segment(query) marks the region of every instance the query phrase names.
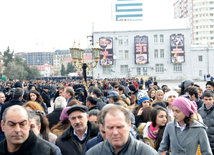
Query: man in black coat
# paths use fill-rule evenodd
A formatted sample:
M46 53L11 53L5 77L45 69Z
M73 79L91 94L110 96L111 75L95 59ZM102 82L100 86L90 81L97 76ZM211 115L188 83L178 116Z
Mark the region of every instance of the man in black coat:
M96 98L97 96L97 104L96 105L99 110L100 110L107 104L100 99L100 98L102 95L102 93L100 89L95 87L92 91L92 93Z
M53 112L45 116L48 118L49 122L49 129L50 129L59 122L61 113L64 108L66 107L67 103L65 98L61 96L57 97L54 104L55 104L55 108Z
M3 116L1 123L2 129L4 131L6 138L1 142L0 143L0 154L5 154L5 155L9 154L18 155L56 155L56 152L52 146L39 138L35 136L35 135L32 130L30 130L31 125L30 122L27 110L21 106L17 105L10 107L4 111Z
M71 123L71 126L64 131L61 136L58 137L56 141L56 144L61 150L62 155L68 155L68 153L70 153L76 155L82 155L84 149L86 144L88 141L89 140L93 138L98 134L99 130L98 126L88 121L88 114L87 116L88 109L86 106L80 105L75 105L66 111L69 116L69 119Z
M47 106L47 107L51 107L50 101L50 97L48 93L48 88L49 87L45 86L42 93L42 97Z

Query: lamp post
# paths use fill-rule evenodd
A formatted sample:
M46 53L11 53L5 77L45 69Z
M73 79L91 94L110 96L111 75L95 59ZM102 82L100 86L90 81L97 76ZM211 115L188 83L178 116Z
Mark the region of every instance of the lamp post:
M85 89L84 90L84 97L86 100L88 88L87 87L87 81L86 70L87 68L92 69L96 67L97 67L98 62L100 57L100 53L101 49L98 43L98 40L96 44L92 49L92 53L94 60L92 62L88 62L86 63L84 59L84 49L81 49L80 46L80 42L78 47L75 46L76 41L75 43L75 40L72 48L70 48L71 53L71 57L72 57L75 68L79 69L83 71L83 84Z

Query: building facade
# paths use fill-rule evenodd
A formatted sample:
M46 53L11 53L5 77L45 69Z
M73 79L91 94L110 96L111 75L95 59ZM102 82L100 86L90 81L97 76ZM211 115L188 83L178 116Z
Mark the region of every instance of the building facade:
M142 0L114 0L112 3L112 21L143 21L143 5Z
M109 54L108 49L104 52L103 50L101 53L101 59L106 51L107 60L109 60L111 55L114 61L109 64L104 64L105 60L100 60L98 67L93 70L93 76L96 78L120 78L135 77L139 75L156 76L158 80L180 80L188 78L197 79L203 79L203 75L208 73L207 53L205 49L197 46L191 48L190 33L191 35L190 29L186 21L187 20L183 20L179 27L175 19L173 23L170 27L164 26L160 24L153 28L147 25L143 24L146 27L139 26L143 28L141 30L136 28L134 25L130 25L128 30L121 30L114 31L113 29L104 31L94 31L94 40L100 40L107 37L112 39L113 54ZM208 58L210 59L209 66L214 65L211 60L212 50L210 47L209 52L210 56ZM140 45L138 41L140 37L143 43L143 38L148 40ZM136 54L140 48L143 54ZM119 25L115 25L113 26L116 30ZM176 43L176 46L172 45ZM161 29L158 27L163 27ZM181 22L181 20L177 21Z
M174 2L174 17L177 18L186 18L188 17L190 23L191 35L192 44L195 45L201 45L203 40L206 39L208 45L214 45L214 0L177 0L175 4Z
M62 62L66 59L67 59L71 58L71 54L70 50L57 50L54 52L53 61L53 65L59 68L61 68L61 62Z
M27 65L31 66L34 65L41 65L48 64L53 65L53 57L54 53L52 52L31 52L29 53L22 52L18 53L15 53L14 55L24 59L25 61L26 59Z

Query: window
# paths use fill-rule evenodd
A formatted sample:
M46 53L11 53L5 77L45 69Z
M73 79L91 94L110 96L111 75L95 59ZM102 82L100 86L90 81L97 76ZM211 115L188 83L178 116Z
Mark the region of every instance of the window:
M164 58L164 49L160 49L160 58Z
M202 76L202 70L199 70L199 76Z
M175 63L173 64L174 72L182 72L182 64L180 63Z
M137 69L137 75L141 75L141 68L139 67L135 69Z
M118 36L119 44L119 45L123 45L123 36Z
M158 58L158 49L154 49L154 58Z
M203 59L202 55L199 55L198 57L198 61L203 61Z
M127 50L125 50L125 59L129 59L129 51Z
M154 35L154 43L158 43L158 35Z
M162 33L160 36L160 43L164 43L164 35Z
M123 51L121 50L119 50L119 59L123 59Z
M128 36L124 36L124 45L128 45Z
M156 64L155 67L155 71L158 73L163 73L164 71L164 64Z
M121 65L120 68L120 72L123 74L128 73L128 65Z
M103 74L111 74L110 66L103 66Z

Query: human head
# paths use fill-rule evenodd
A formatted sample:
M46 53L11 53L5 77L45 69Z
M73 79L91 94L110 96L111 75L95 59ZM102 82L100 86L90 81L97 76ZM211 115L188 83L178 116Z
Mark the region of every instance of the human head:
M41 128L40 118L39 117L35 112L36 111L30 111L29 113L29 117L31 121L30 129L31 127L31 129L37 137L39 136Z
M3 132L4 132L6 139L8 152L14 152L20 149L20 148L27 139L29 135L30 126L29 115L28 117L28 112L24 107L17 105L13 105L15 106L11 106L4 110L2 117L1 126Z
M144 90L140 91L139 91L137 95L138 105L140 105L141 103L142 107L149 106L150 102L150 98L148 96L146 91Z
M21 88L15 88L14 91L13 97L17 99L22 99L22 98L24 94L24 90Z
M183 81L182 81L180 85L179 86L181 89L181 95L185 94L184 93L184 89L190 86L194 86L194 81L191 79L187 79Z
M173 105L172 104L174 100L174 99L178 97L178 93L175 91L168 91L168 92L164 94L164 101L168 103L169 105Z
M66 87L64 90L64 91L63 95L66 100L68 100L72 97L74 96L74 91L72 87Z
M109 103L112 103L113 104L118 102L119 100L119 93L115 91L109 91L108 94L107 98L109 98Z
M28 101L27 103L22 106L24 107L28 110L31 111L35 110L39 110L44 112L44 110L42 106L40 106L42 105L37 102L33 101Z
M88 112L89 117L89 121L90 121L95 124L99 124L97 122L97 118L99 111L100 110L94 109L96 110L92 110Z
M66 99L64 97L60 96L58 96L55 101L55 108L65 108L67 104Z
M74 105L81 105L82 103L78 100L73 100L69 101L69 102L66 107L70 107Z
M131 124L131 117L129 111L124 108L125 107L115 105L113 106L108 107L104 109L103 110L101 118L102 116L102 118L106 134L106 136L109 142L114 149L119 151L126 143L128 140L130 134Z
M97 105L97 98L93 96L88 96L86 100L86 106L89 108L93 107Z
M207 81L206 86L206 90L212 90L213 92L214 86L214 82L212 81Z
M197 101L198 99L198 92L196 87L187 87L184 91L184 93L190 96L190 100L193 101Z
M43 88L45 92L48 92L48 87L47 86L43 86L45 87Z
M0 92L0 104L4 104L6 98L5 97L4 93L2 92Z
M35 101L39 103L42 103L43 101L43 99L41 95L40 95L38 91L34 90L30 90L27 97L27 101ZM32 99L36 98L35 99L35 100Z
M59 96L63 96L64 91L64 87L60 87L58 90L59 92Z
M130 90L132 94L136 91L136 88L134 84L130 84L129 87Z
M105 139L106 141L106 134L103 123L101 116L102 116L102 110L98 113L97 117L97 121L99 128L100 133L104 141Z
M204 103L208 109L209 108L212 107L213 103L213 94L211 90L207 90L205 91L204 91L203 95L203 99Z
M149 90L148 95L148 96L154 100L155 98L156 90L152 88L152 89Z
M67 110L67 114L69 115L69 119L72 126L75 131L75 132L79 132L80 133L86 130L88 119L88 114L87 116L88 108L86 106L80 105L74 105Z
M125 88L123 85L119 85L118 89L119 91L118 90L119 95L120 95L124 94Z
M198 87L197 89L198 93L198 97L202 99L203 97L203 92L202 88Z
M92 91L93 95L95 95L98 99L102 96L102 92L99 88L95 87Z
M153 127L155 127L159 128L161 126L165 126L167 122L168 118L167 110L164 108L160 106L156 106L151 112L151 119Z
M93 86L90 86L88 89L89 96L90 95L92 95L93 91L93 89L97 88Z
M151 121L151 112L153 108L154 107L149 106L147 107L143 107L143 113L142 111L141 118L142 122L146 123L150 121Z
M164 97L164 94L162 90L157 90L156 93L156 97L155 98L159 101L163 101Z

